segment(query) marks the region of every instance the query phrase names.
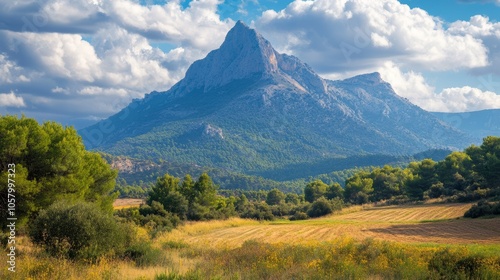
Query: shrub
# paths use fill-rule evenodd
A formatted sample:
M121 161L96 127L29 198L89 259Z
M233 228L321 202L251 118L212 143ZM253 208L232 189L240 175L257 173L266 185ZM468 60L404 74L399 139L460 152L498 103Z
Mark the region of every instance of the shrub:
M141 267L159 264L163 261L163 255L161 249L153 248L150 242L145 241L141 241L134 244L127 248L124 255L128 258L135 261L137 266Z
M318 217L323 216L329 214L333 212L332 207L330 203L326 198L322 197L321 197L311 204L310 208L307 212L308 217Z
M153 201L151 206L147 205L141 205L140 208L132 208L122 209L115 211L115 216L122 221L131 222L137 225L147 228L149 232L153 237L160 233L165 231L169 231L176 227L182 222L180 218L175 214L168 212L164 209L163 205L155 201Z
M428 267L430 271L438 274L443 279L482 279L481 275L484 264L483 257L470 255L466 254L469 252L457 252L446 248L435 253L428 263Z
M82 259L90 259L94 260L101 256L119 254L123 252L132 239L133 234L131 228L124 224L120 224L112 217L103 212L94 204L81 202L73 205L62 202L57 202L45 210L40 212L38 217L34 219L30 226L29 236L33 242L42 246L50 255L67 257L73 259L77 258Z
M500 202L493 203L487 202L483 200L472 206L469 210L464 213L464 217L473 218L490 215L499 215L500 213Z
M261 220L274 220L275 218L270 208L267 204L263 203L254 203L246 209L245 210L240 216L242 218L247 218Z
M309 218L309 217L306 213L302 212L296 212L294 215L289 218L290 221L299 220L305 220Z

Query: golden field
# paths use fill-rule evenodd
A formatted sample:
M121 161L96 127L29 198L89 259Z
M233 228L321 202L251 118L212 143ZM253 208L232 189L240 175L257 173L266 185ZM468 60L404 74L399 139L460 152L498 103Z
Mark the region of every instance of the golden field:
M370 206L346 208L340 213L316 219L297 221L280 220L269 222L233 218L223 221L189 222L152 240L154 247L162 252L146 265L138 265L134 262L117 259L102 259L95 263L84 263L49 257L35 247L24 237L20 238L18 270L15 274L0 271L0 279L204 279L428 279L439 279L451 271L439 272L430 268L438 255L448 260L464 257L480 267L473 275L488 279L500 279L500 217L485 219L469 219L461 218L471 204L434 204L378 207ZM455 279L467 279L468 269ZM5 255L0 260L5 263ZM460 258L456 263L464 263Z

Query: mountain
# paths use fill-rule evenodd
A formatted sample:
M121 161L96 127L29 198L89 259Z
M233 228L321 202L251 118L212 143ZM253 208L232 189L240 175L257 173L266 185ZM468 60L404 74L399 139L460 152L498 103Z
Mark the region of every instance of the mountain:
M483 138L487 136L500 136L500 109L491 109L489 110L484 110L472 112L456 113L432 113L438 118L444 122L448 123L452 126L473 136L476 140L477 145L481 143Z
M434 148L453 149L466 147L472 140L465 134L445 123L396 94L389 83L382 80L378 73L371 73L343 80L333 81L321 78L309 66L293 56L278 53L265 38L239 20L228 33L220 48L211 52L204 58L193 63L187 71L185 77L166 92L152 92L139 100L135 100L120 112L94 125L80 131L87 147L117 155L125 155L145 159L162 159L166 161L215 167L251 174L271 174L274 169L277 173L325 162L332 164L337 160L375 155L407 155Z

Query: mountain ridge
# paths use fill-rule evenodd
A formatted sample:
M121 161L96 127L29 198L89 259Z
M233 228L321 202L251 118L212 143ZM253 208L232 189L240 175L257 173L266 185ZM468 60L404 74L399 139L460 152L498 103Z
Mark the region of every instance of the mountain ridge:
M389 83L383 81L378 73L370 73L338 81L332 81L321 78L309 66L293 56L278 53L265 38L239 21L229 32L220 48L211 52L204 58L193 63L187 71L185 77L166 92L154 92L139 100L135 100L119 113L95 125L80 131L88 147L119 155L126 155L141 158L161 158L165 160L225 168L246 172L257 172L302 163L311 163L331 158L341 158L355 155L378 154L407 155L433 148L460 149L471 143L469 137L396 94Z

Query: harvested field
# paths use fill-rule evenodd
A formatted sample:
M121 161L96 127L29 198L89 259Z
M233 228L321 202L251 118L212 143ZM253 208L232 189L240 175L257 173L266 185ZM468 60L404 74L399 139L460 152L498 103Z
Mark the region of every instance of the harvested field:
M128 208L133 207L138 207L145 202L141 199L125 198L121 198L123 199L116 199L114 203L113 202L113 207L115 210L120 209Z
M465 212L470 208L472 204L466 203L455 203L453 204L438 204L422 205L400 206L395 206L375 207L352 213L337 216L333 216L345 221L359 221L382 222L411 222L426 221L448 219L452 219L462 217Z
M327 241L336 239L340 237L351 237L357 239L371 238L409 243L477 244L500 244L500 218L484 219L468 219L460 218L471 204L440 204L434 205L377 207L352 213L337 215L316 219L291 222L287 221L267 222L258 224L241 222L236 225L234 221L224 227L220 225L210 230L196 231L197 223L191 224L182 227L164 237L168 239L181 240L189 244L212 247L236 247L248 240L254 240L271 243L290 242L297 243L315 241Z

